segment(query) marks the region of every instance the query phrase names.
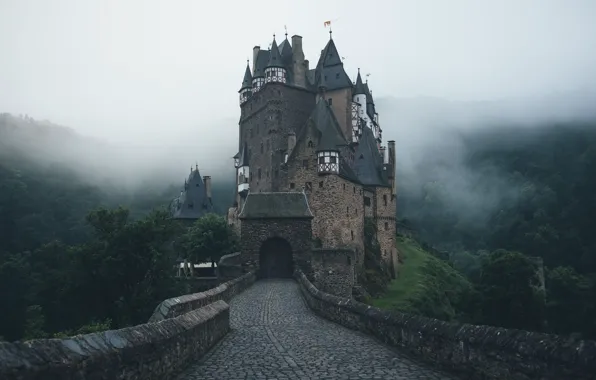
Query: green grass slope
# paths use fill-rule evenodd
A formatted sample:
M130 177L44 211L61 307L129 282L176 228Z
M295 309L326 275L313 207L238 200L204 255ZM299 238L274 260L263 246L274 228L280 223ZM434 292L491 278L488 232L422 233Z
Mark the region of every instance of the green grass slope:
M381 297L371 300L371 304L377 307L411 313L449 321L456 320L468 320L468 313L475 297L474 286L461 274L444 261L439 259L422 249L416 241L410 238L397 236L397 247L403 262L400 267L398 278L391 282L386 293Z

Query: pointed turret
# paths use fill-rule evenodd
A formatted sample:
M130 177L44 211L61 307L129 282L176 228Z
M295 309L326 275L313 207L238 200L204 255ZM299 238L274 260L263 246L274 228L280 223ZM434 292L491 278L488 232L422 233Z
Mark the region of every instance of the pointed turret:
M267 66L265 70L265 83L273 82L277 82L286 83L287 77L287 73L284 67L279 49L274 36L270 52L269 60Z
M360 72L360 68L358 68L358 73L356 83L354 89L354 95L356 95L361 94L366 95L366 90L363 82L361 76Z
M252 93L252 77L248 60L247 59L247 64L244 76L241 87L239 91L240 95L240 105L244 104L250 97Z
M207 176L202 178L196 164L194 169L191 165L191 172L188 178L185 182L184 189L179 196L174 202L175 206L172 210L174 219L182 219L195 220L212 211L213 207L211 199L211 186L210 177Z

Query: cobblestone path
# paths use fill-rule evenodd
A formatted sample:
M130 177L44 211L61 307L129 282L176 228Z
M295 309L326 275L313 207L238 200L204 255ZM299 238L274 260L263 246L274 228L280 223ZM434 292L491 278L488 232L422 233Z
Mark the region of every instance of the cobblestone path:
M313 314L304 302L297 283L292 280L267 280L258 282L230 302L232 331L201 360L180 376L179 380L212 379L232 380L239 379L392 379L420 379L445 380L454 378L440 373L409 360L373 338L330 322Z

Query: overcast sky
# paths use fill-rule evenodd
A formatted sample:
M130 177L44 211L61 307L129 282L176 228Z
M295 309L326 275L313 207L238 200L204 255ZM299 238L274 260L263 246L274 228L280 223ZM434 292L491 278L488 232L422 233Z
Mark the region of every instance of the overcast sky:
M284 24L289 35L302 34L305 53L313 66L329 37L323 21L332 20L333 35L349 75L354 77L358 66L371 75L369 81L375 97L390 95L400 97L429 96L460 100L477 100L516 96L528 96L596 88L596 1L592 0L446 0L292 1L106 0L0 0L0 112L26 113L37 119L47 119L72 127L85 134L126 142L163 143L195 138L210 144L231 140L231 146L236 144L238 114L238 90L254 44L266 49L275 33L279 42L284 39Z

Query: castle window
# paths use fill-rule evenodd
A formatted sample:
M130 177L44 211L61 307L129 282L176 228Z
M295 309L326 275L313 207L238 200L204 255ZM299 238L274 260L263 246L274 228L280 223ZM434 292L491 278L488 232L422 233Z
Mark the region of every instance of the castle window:
M313 143L310 139L308 142L308 147L311 148L313 147Z
M349 206L347 206L346 211L347 216L349 216Z
M385 222L384 225L385 230L388 230L389 228L389 226L388 222Z
M295 183L290 183L290 189L294 189L295 187Z
M332 103L332 98L329 98L327 101L329 106L330 105L331 107Z
M308 160L306 159L304 160L302 160L302 165L304 169L308 169Z
M336 79L339 79L340 74L338 73L336 73Z
M321 180L319 183L319 188L323 188L324 184L323 180L322 182Z
M371 201L370 197L366 197L365 195L364 200L364 204L365 206L369 206L371 205Z
M258 178L260 181L261 177L261 168L258 168Z
M347 258L347 265L351 265L351 259L348 255Z
M311 191L312 189L312 184L311 182L307 182L306 181L305 186L306 191Z
M343 190L347 189L346 188L346 184L344 182L343 186Z
M351 234L351 239L354 240L354 233L352 229Z
M262 142L261 142L260 146L260 150L261 154L264 153L264 146Z
M353 190L354 195L356 193L355 189L356 191L355 187L354 185Z
M384 206L387 206L387 195L383 195L383 198Z

